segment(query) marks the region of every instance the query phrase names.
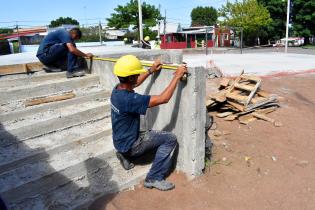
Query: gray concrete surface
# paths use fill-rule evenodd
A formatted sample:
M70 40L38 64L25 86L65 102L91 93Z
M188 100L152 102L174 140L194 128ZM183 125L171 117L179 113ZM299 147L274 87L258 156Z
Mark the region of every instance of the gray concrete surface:
M109 115L108 92L100 86L99 77L95 75L77 79L68 80L60 77L65 74L50 74L42 73L33 75L6 76L1 78L3 92L8 92L20 90L16 97L9 97L0 106L0 194L10 209L81 209L86 207L98 197L125 189L138 183L145 175L150 165L146 164L138 166L128 172L123 169L116 158L111 135L111 125ZM73 91L77 97L70 100L46 104L25 108L24 101L30 97L37 96L39 90L41 95L53 94L67 90ZM21 80L28 82L27 89ZM90 81L81 83L81 79Z
M186 82L181 82L169 103L150 109L145 116L143 129L153 129L171 131L177 135L179 143L179 152L177 162L177 168L183 171L188 175L194 176L201 174L204 167L205 135L205 119L206 115L205 104L205 89L206 73L205 68L188 68L191 75ZM162 70L158 75L154 75L142 84L137 90L138 93L153 95L160 94L168 85L173 77L173 70ZM93 61L92 66L92 72L101 76L101 83L109 92L119 82L113 72L114 63L101 61ZM182 63L182 56L180 51L158 51L151 53L134 53L140 58L146 60L152 60L159 57L163 62L170 63ZM113 57L119 57L123 54L117 54Z
M251 53L249 54L211 54L207 56L199 54L185 54L183 59L190 65L195 66L202 66L206 68L212 68L216 67L222 72L224 76L238 76L243 69L246 74L250 74L263 76L264 75L270 75L283 72L292 73L301 72L310 70L315 69L315 55L297 54L291 53L287 54L281 53Z
M77 79L63 79L64 73L46 75L43 71L32 75L5 76L0 78L2 85L0 89L1 95L0 114L0 194L10 209L79 209L86 208L98 197L125 189L138 183L146 175L151 165L147 162L143 163L128 171L124 170L115 156L115 151L112 143L108 94L116 83L116 79L112 73L113 63L94 61L91 66L93 75ZM147 116L143 120L143 128L173 131L178 137L180 144L177 167L188 175L199 175L204 167L205 121L205 68L189 68L191 75L186 82L181 82L169 104L148 110ZM163 70L160 74L149 78L138 91L147 94L158 94L167 86L172 77L173 71ZM73 91L77 97L66 101L56 102L26 108L24 104L25 100L36 96L54 94L65 91ZM182 56L179 51L158 51L138 50L123 51L134 54L143 59L150 60L160 57L164 62L182 63ZM119 57L122 53L121 48L117 53L108 52L101 54L107 57Z
M144 51L148 51L143 49L137 48L133 48L130 46L102 46L94 47L96 46L92 47L79 47L78 49L82 50L83 52L87 53L89 52L94 54L95 55L102 55L107 54L109 55L123 52L127 54L128 53L134 53ZM21 53L6 55L0 56L0 66L3 65L21 64L35 62L39 62L39 61L36 56L36 52L24 52L26 53Z
M11 100L28 99L47 95L54 94L61 92L70 91L76 88L87 87L98 83L99 79L97 76L91 75L93 76L87 76L79 78L74 78L70 80L64 78L56 80L52 80L44 81L39 84L33 84L22 86L18 86L11 88L0 88L0 95L1 93L0 103L5 103Z

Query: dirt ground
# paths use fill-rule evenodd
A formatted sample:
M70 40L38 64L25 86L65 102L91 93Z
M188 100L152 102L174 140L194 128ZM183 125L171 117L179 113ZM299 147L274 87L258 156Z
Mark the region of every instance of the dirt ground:
M268 116L277 120L284 124L280 127L275 127L270 123L258 120L248 125L240 125L237 121L229 122L215 118L217 129L225 134L212 139L214 144L212 161L206 169L205 174L191 181L187 180L184 175L174 172L169 179L175 183L176 187L173 191L165 192L146 189L139 185L133 190L124 192L103 198L94 203L91 209L128 210L161 209L194 209L198 210L209 209L312 209L315 205L315 123L315 74L300 75L270 78L263 79L263 89L283 97L280 103L282 107ZM246 163L245 157L250 158Z

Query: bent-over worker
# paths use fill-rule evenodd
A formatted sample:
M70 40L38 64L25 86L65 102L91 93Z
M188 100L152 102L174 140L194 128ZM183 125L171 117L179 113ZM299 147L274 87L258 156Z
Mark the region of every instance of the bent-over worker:
M90 53L85 53L76 48L74 41L80 39L82 35L81 29L77 28L73 28L69 31L63 29L59 29L48 34L42 41L39 47L36 55L41 62L46 66L46 72L57 72L61 70L67 70L67 77L69 78L83 76L85 75L84 71L80 69L80 67L78 64L78 57L86 57L90 58L94 55Z

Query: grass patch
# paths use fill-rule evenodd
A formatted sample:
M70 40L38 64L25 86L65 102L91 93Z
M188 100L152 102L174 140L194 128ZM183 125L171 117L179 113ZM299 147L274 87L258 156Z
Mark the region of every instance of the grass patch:
M301 47L304 49L314 49L315 51L315 45L314 45L309 44Z

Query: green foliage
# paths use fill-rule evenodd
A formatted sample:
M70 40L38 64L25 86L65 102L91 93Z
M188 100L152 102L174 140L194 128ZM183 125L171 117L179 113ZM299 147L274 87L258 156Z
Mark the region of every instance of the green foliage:
M255 43L255 37L257 37L261 31L261 28L268 25L271 21L270 14L266 7L259 3L255 0L244 0L240 1L235 1L235 3L228 2L219 10L220 14L223 19L222 24L230 27L239 28L243 28L244 34L244 38L247 44L251 45Z
M265 6L268 10L270 14L270 16L272 20L268 25L262 28L260 37L264 40L261 40L266 43L269 40L278 40L284 37L285 37L286 23L286 5L287 5L286 1L280 0L258 0L258 2Z
M58 19L54 20L51 21L49 27L56 27L60 26L64 24L75 25L79 25L79 22L76 20L72 18L68 17L59 17Z
M93 26L89 27L83 27L79 29L82 31L82 37L79 41L78 39L77 42L98 42L99 40L99 26ZM103 32L102 35L102 41L105 41L105 37Z
M308 38L313 35L315 35L315 1L313 0L294 0L293 2L292 0L293 8L292 14L293 20L293 28L296 35L299 36L305 37L305 44L308 44Z
M6 34L13 33L13 29L7 28L0 28L0 34Z
M134 29L138 29L139 25L138 20L139 20L138 13L138 1L136 0L130 0L125 6L119 5L114 9L115 13L111 14L111 18L107 18L108 24L109 27L122 28L129 28L129 26L133 25ZM142 4L142 8L143 24L147 27L151 27L156 25L157 24L157 20L161 20L162 18L160 13L158 9L153 5L148 4L144 2Z
M128 43L131 43L132 40L138 40L139 38L139 33L136 31L131 31L127 32L125 36L128 40L127 44ZM143 30L144 37L147 36L151 37L150 38L150 40L154 40L157 36L158 35L157 32L151 31L149 27L145 27Z
M211 26L215 24L217 20L218 16L217 10L215 8L211 7L204 7L198 6L191 11L191 18L192 22L191 25L194 26Z

